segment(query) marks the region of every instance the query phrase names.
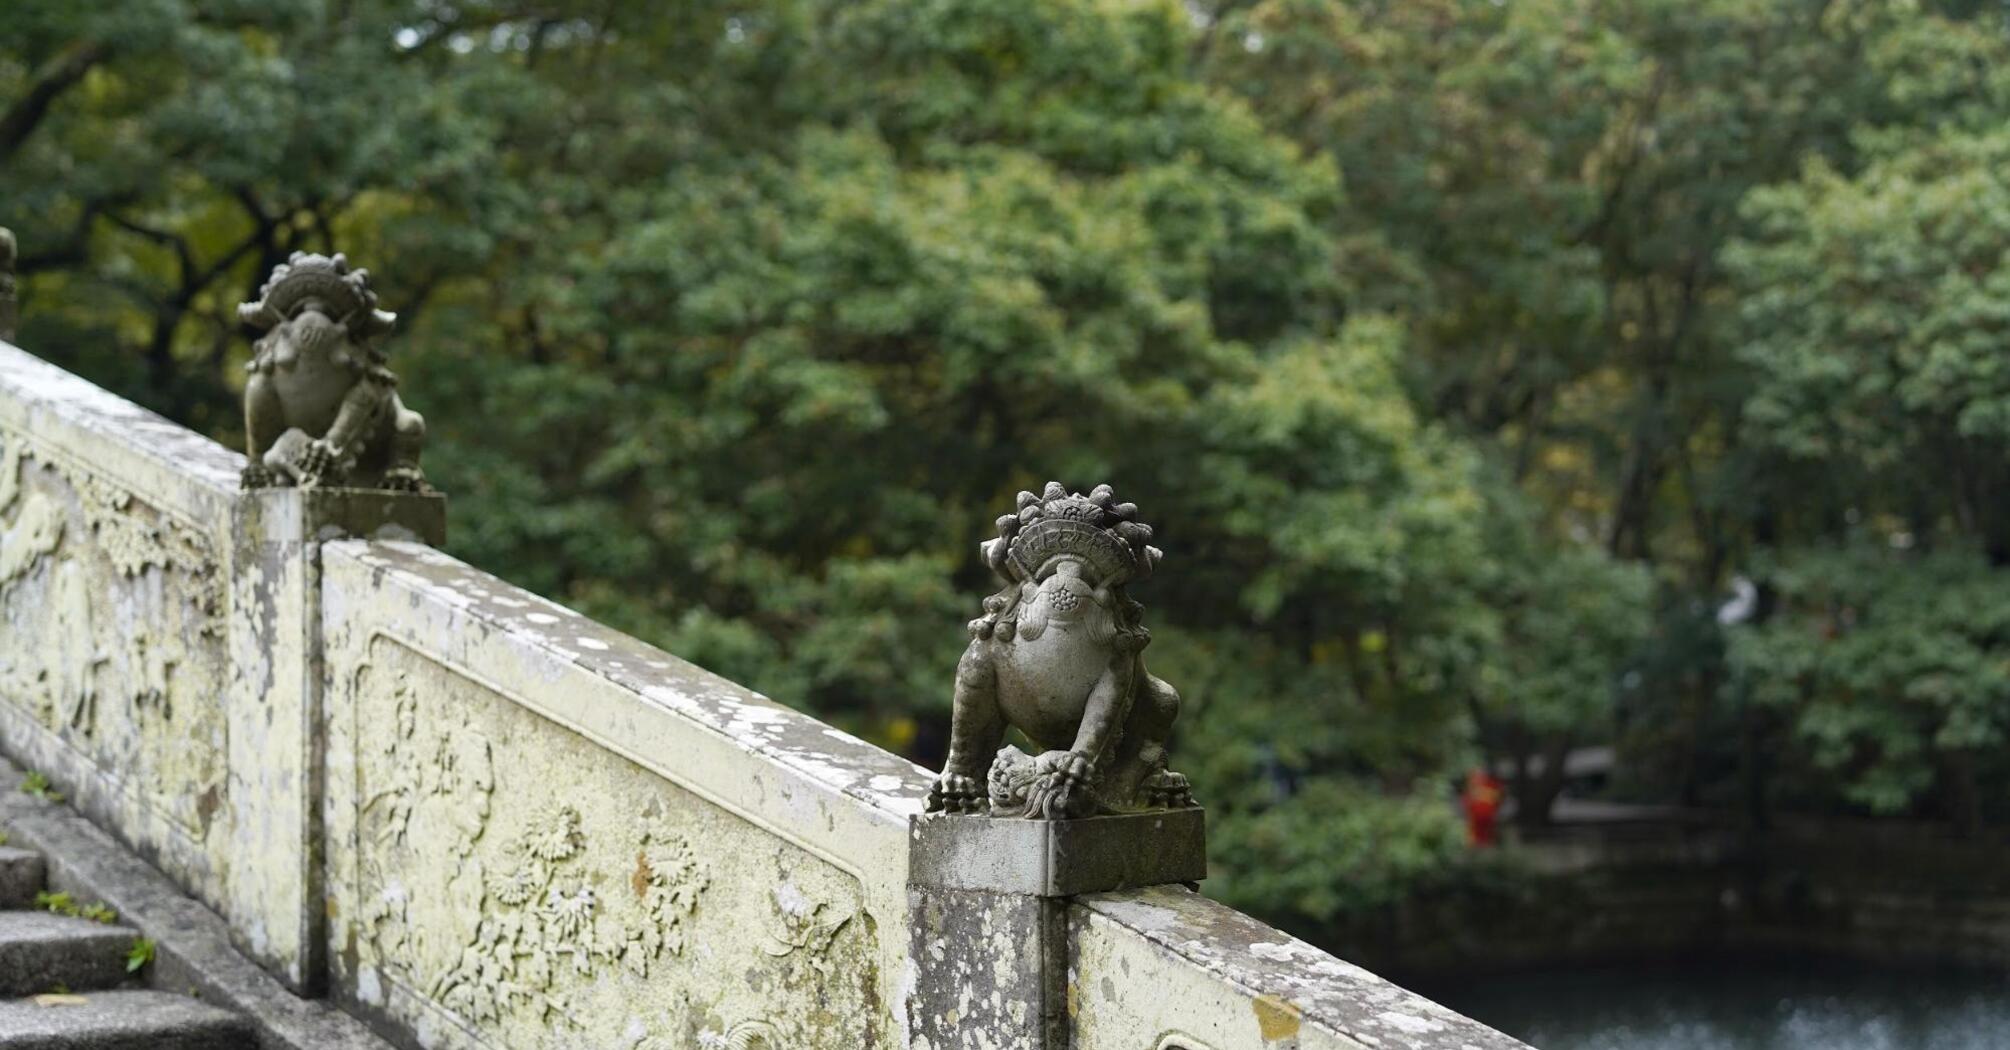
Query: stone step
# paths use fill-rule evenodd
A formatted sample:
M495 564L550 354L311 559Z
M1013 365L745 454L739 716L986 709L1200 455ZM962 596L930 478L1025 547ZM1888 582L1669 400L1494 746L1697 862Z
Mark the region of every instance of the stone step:
M180 995L150 990L106 991L0 1002L0 1050L257 1050L259 1044L252 1026L245 1019Z
M0 844L0 909L32 907L35 896L45 888L46 867L43 858L36 852Z
M55 991L81 991L114 987L128 979L127 956L139 935L130 928L36 911L0 911L0 998L14 998Z

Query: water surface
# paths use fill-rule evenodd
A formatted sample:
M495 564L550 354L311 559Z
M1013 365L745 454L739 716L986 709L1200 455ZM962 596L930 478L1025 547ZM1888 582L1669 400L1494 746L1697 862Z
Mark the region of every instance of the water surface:
M1490 978L1432 990L1441 1001L1544 1050L2010 1050L2010 975L1969 972L1879 971L1824 965L1785 963L1579 970Z

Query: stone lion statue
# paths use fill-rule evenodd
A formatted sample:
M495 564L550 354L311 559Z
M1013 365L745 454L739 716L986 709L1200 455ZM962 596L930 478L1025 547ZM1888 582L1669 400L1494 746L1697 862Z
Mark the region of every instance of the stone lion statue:
M1133 504L1116 502L1110 485L1098 486L1085 497L1051 481L1040 495L1021 491L1016 512L997 519L998 537L982 545L986 562L1006 585L984 603L985 615L969 624L972 640L959 663L955 684L950 754L928 798L928 810L1055 819L1193 805L1186 777L1166 769L1166 744L1180 704L1174 688L1147 672L1142 655L1150 635L1141 625L1142 606L1127 597L1126 586L1149 577L1161 557ZM1002 743L1008 727L1019 730L1043 752L1035 758Z
M428 490L419 462L426 429L423 416L404 407L377 341L392 328L397 315L379 309L365 269L352 269L344 255L327 256L298 252L272 272L257 301L239 305L239 319L265 334L255 343L244 400L249 461L241 478L246 489L283 485L372 488L419 492Z

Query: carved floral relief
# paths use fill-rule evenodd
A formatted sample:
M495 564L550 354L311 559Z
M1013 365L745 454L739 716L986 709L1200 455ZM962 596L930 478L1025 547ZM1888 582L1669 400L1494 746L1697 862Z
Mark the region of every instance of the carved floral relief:
M212 537L100 475L51 455L21 434L0 428L0 615L11 641L0 654L0 704L11 707L104 771L104 779L202 841L222 791L225 733L220 703L227 666L223 650L224 570Z
M857 881L396 642L379 636L356 675L358 963L391 988L393 1013L449 1017L479 1045L518 1047L789 1047L815 1045L799 1017L857 1032L879 1031L876 936L860 907Z

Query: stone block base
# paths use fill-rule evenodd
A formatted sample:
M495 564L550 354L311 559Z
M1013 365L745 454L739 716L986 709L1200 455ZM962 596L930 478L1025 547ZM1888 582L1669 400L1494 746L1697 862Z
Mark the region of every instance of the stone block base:
M265 542L294 543L346 538L414 541L437 547L444 543L446 527L446 497L439 492L410 493L368 489L277 487L246 492L243 505L256 522L249 531L250 537Z
M917 819L912 824L911 870L913 883L924 886L1053 897L1200 881L1207 874L1203 809L1193 807L1057 821L972 815L935 814Z

